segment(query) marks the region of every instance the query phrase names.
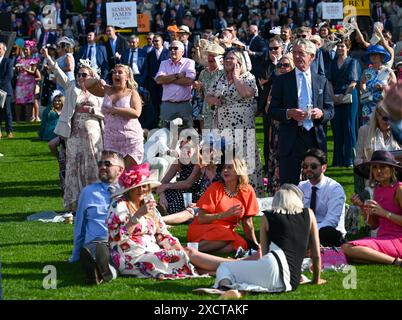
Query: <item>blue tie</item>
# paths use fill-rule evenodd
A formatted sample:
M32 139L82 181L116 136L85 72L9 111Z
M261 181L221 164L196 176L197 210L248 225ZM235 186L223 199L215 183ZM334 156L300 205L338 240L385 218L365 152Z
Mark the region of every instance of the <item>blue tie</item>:
M307 82L307 77L305 73L301 73L301 80L302 78L301 85L300 108L306 111L307 111L307 106L311 104L310 103L311 99L310 92L308 89ZM313 127L313 123L311 119L305 119L303 122L303 127L308 131Z

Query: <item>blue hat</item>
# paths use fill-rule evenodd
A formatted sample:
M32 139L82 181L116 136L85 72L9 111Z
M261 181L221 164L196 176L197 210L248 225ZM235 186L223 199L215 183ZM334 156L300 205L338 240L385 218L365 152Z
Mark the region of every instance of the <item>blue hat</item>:
M391 60L391 57L387 50L382 46L380 45L370 45L367 50L364 56L363 57L363 61L367 64L371 64L370 57L369 59L370 54L381 54L384 56L384 60L383 63L386 63Z

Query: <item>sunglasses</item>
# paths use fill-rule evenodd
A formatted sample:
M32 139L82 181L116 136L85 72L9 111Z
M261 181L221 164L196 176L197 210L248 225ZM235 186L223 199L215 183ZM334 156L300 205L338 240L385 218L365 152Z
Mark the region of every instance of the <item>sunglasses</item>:
M290 63L278 63L277 66L279 68L283 68L281 67L285 68L289 68L291 66Z
M88 76L88 74L86 73L78 73L77 76L78 78L82 77L83 78L87 78Z
M153 43L158 42L159 42L159 40L154 40L151 42L155 42Z
M107 167L109 167L113 165L113 163L111 161L107 160L101 160L97 162L98 167L102 167L103 165Z
M305 170L309 168L309 167L313 170L315 170L321 165L314 163L310 164L303 164L302 168Z
M281 47L278 46L274 46L276 47L269 47L269 50L275 50L275 51L279 49Z
M380 116L383 121L385 122L389 122L390 120L390 118L386 116Z
M175 50L175 51L179 50L179 47L169 47L169 51Z
M307 38L307 35L297 35L298 38Z

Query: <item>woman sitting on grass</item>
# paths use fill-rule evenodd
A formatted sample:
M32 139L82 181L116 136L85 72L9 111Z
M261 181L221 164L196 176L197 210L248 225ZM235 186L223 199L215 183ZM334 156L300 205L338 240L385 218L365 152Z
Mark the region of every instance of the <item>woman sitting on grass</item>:
M123 172L119 179L120 184L124 189L121 196L114 200L110 206L107 221L107 225L109 232L109 240L111 251L112 262L122 275L130 275L145 278L183 278L198 275L194 267L190 262L189 258L177 238L173 237L169 232L159 213L156 209L156 202L150 196L151 188L159 186L160 182L155 179L150 178L149 163L135 165Z
M199 214L190 225L188 229L187 240L191 242L199 242L199 250L204 252L225 253L231 253L236 251L241 246L244 250L250 247L257 248L258 244L255 235L252 217L259 213L259 208L256 196L253 187L248 183L247 168L243 159L236 158L229 164L223 165L221 175L223 181L212 183L198 201L196 206L200 208ZM242 224L247 242L234 230L241 222Z
M389 151L374 151L370 161L361 164L355 167L355 173L367 179L370 178L371 182L375 184L374 191L374 199L363 203L356 194L352 198L352 202L361 208L363 213L372 230L378 228L377 236L349 242L341 246L342 250L350 261L361 263L375 263L393 265L402 267L402 183L397 180L397 173L402 173L402 168Z
M323 284L327 282L320 277L321 271L321 260L319 234L315 215L311 209L303 208L303 193L296 185L284 184L275 194L272 205L273 209L265 213L261 221L260 237L261 245L257 254L246 259L234 261L199 252L191 248L186 248L193 263L208 269L218 265L214 287L221 290L216 293L221 293L225 297L241 297L243 291L252 291L276 293L296 290L300 282L301 276L301 268L304 257L308 248L310 249L313 263L313 284ZM211 291L207 288L206 293Z

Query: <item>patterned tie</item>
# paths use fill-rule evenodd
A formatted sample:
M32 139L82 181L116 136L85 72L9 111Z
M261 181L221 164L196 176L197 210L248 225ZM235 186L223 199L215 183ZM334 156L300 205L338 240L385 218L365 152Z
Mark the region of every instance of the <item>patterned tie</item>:
M132 67L134 60L135 49L131 49L130 58L130 66L132 69Z
M309 105L311 100L310 91L308 90L307 81L307 77L306 73L302 72L301 75L301 87L300 106L303 110L307 111L308 105ZM303 122L303 127L308 131L313 127L313 123L311 119L305 119Z

